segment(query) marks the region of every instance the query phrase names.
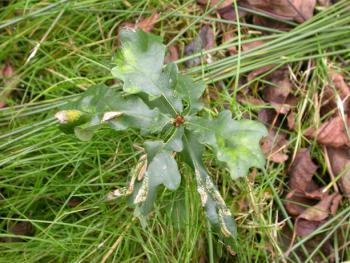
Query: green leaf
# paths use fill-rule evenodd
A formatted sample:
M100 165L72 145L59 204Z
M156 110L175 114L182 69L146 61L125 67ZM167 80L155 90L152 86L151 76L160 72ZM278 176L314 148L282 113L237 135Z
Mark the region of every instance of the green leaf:
M192 133L187 131L184 136L185 143L184 154L188 164L194 169L197 183L197 190L200 196L202 205L205 209L208 220L215 226L219 228L225 237L236 237L236 225L234 221L230 211L227 207L221 195L215 186L209 175L206 170L202 161L202 155L204 150L204 146L198 141L196 135Z
M116 130L124 130L128 128L135 128L140 129L143 134L160 132L166 124L171 122L171 117L162 113L157 109L151 109L139 98L135 96L122 96L122 94L113 89L102 85L89 88L86 92L82 93L77 100L65 106L66 111L61 111L61 115L56 114L57 119L61 118L61 126L66 127L70 127L70 129L65 128L65 132L74 132L79 139L84 140L90 140L94 132L103 126L108 126ZM84 121L76 120L74 122L64 121L64 117L61 116L66 112L78 112L84 117Z
M211 120L198 117L193 117L188 120L190 129L197 135L200 142L207 145L211 146L216 154L218 160L224 162L229 169L232 180L247 175L249 168L254 167L263 168L265 164L265 158L261 150L259 142L262 137L267 136L267 129L260 123L249 120L241 120L239 121L233 120L229 111L222 111L216 119Z
M202 106L200 99L205 87L204 83L195 83L190 77L180 75L177 66L173 63L167 64L163 71L162 68L165 51L165 46L162 44L161 39L151 34L147 34L141 30L134 31L130 30L123 30L121 33L122 48L116 60L116 66L112 70L113 75L124 82L123 88L125 92L134 94L142 92L150 95L150 101L157 100L154 104L163 109L166 104L166 108L162 111L168 113L170 107L170 112L175 113L181 113L183 109L182 99L186 102L189 108L190 113L194 113L200 110Z
M120 32L120 37L122 45L121 51L118 55L116 61L117 66L112 69L112 74L117 78L124 82L124 91L131 93L138 93L142 91L148 94L155 96L161 95L161 91L157 85L158 80L162 70L165 52L165 48L160 37L146 33L141 30L134 31L130 29L125 29Z
M188 108L188 110L187 114L189 115L194 114L201 110L203 108L203 104L200 99L206 87L204 83L200 81L198 82L194 82L192 78L190 76L186 76L180 75L178 78L177 84L175 87L176 91L187 104Z
M160 141L145 141L145 148L147 155L147 159L148 165L143 180L136 185L136 189L131 198L132 202L138 206L139 217L144 217L150 212L153 207L153 204L156 198L158 186L163 185L170 190L175 190L180 186L181 178L177 164L173 156L173 152L170 146Z

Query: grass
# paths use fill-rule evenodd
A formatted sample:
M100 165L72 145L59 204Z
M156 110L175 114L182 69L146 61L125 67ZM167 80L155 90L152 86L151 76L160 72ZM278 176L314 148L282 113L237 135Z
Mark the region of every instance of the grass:
M321 121L314 98L326 82L328 67L332 65L343 72L349 79L350 20L348 2L343 0L301 25L288 32L254 26L245 20L238 24L206 16L193 1L148 0L134 1L108 1L104 0L58 1L51 3L44 1L19 0L3 7L0 12L0 61L8 60L14 65L19 82L8 101L9 108L0 109L0 238L13 236L7 229L15 222L29 222L34 225L35 235L21 237L27 242L15 243L0 243L0 262L102 262L105 258L109 262L269 262L312 262L315 253L324 261L328 260L320 248L325 237L312 250L307 242L310 237L296 240L287 257L287 246L277 238L284 224L294 228L283 206L283 197L286 191L286 173L289 163L279 164L268 163L265 171L256 171L256 175L232 183L224 169L214 162L210 152L206 156L206 163L210 166L213 177L237 221L238 237L230 252L209 228L202 210L191 170L185 166L181 167L183 183L177 192L161 191L155 209L144 229L138 221L134 221L132 211L123 200L106 204L104 198L108 192L127 183L128 170L137 162L138 154L132 145L142 143L142 138L132 131L125 132L101 131L89 142L82 142L61 133L52 117L59 106L93 84L113 81L109 70L112 65L112 58L118 47L118 28L123 22L134 21L150 14L155 10L161 11L161 16L153 32L163 36L166 43L175 43L182 48L196 36L202 23L208 23L215 27L215 23L222 22L233 28L249 29L252 33L238 35L231 43L218 46L211 50L180 59L177 63L184 69L183 62L196 56L202 57L207 53L219 58L211 64L203 64L185 71L207 82L209 89L217 93L217 99L207 99L207 112L215 114L229 104L237 119L247 115L254 119L262 106L237 104L229 89L239 81L237 77L268 64L274 64L278 67L287 64L297 79L297 93L301 98L296 111L296 132L278 128L289 133L288 146L292 157L301 146L312 148L312 156L321 165L319 180L321 184L328 184L323 178L327 171L322 150L316 143L303 137L303 131L310 126L318 126ZM339 261L350 259L350 251L339 237L339 231L346 241L349 237L349 202L344 202L338 214L311 235L323 233L333 238L335 249L333 257ZM223 54L229 45L239 45L261 39L270 41L255 49L227 57ZM257 77L249 85L258 85L263 81ZM74 207L71 203L77 197L82 204ZM304 69L305 62L309 62L309 68Z

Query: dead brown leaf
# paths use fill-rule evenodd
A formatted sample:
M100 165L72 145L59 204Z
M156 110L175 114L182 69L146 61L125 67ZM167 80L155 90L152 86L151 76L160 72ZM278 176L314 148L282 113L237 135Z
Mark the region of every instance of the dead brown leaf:
M273 130L269 130L269 132L268 136L263 139L261 145L262 150L264 153L267 159L272 161L273 162L277 163L281 163L285 162L288 158L287 151L288 153L287 145L286 134L285 134L281 132L277 133Z
M158 19L159 19L160 15L159 13L154 13L149 17L145 18L138 23L137 26L139 28L146 32L150 32L153 28Z
M295 157L294 161L289 170L289 187L293 190L303 193L304 192L312 192L317 189L317 185L312 181L313 176L317 169L317 167L311 159L309 151L307 148L303 148L298 151Z
M122 24L122 27L126 27L134 29L141 29L146 32L151 32L153 28L160 16L160 14L158 13L154 13L149 17L147 17L138 22L134 23L127 22Z
M10 97L11 93L15 90L19 82L19 77L14 74L14 67L8 60L0 72L0 79L3 83L0 82L0 108L2 108L6 106L6 100Z
M331 80L334 85L335 91L334 90L330 85L327 85L322 93L321 100L322 107L321 110L321 115L324 115L333 110L338 108L336 98L335 92L338 94L342 101L345 112L349 111L350 93L350 89L344 80L343 76L340 74L335 72L331 72L330 75Z
M314 9L316 4L316 0L247 0L243 2L248 4L251 8L257 9L268 14L276 18L288 20L294 20L301 23L307 20L313 16Z
M287 117L287 121L288 127L289 129L294 130L295 128L295 114L292 110L288 115Z
M345 147L335 148L331 147L327 147L326 149L328 153L329 158L332 171L333 172L335 177L337 177L341 174L342 174L340 178L339 179L338 184L344 196L350 198L350 165L349 167L350 161L350 153L349 148Z
M253 71L248 74L247 79L250 82L251 81L258 76L262 74L267 72L272 69L275 65L268 65Z
M268 81L273 84L266 86L263 90L263 96L266 101L270 102L277 112L281 114L287 114L291 109L297 105L298 100L292 93L291 95L292 89L292 84L289 79L289 72L287 68L282 68L273 72L264 78Z
M228 42L234 38L234 34L232 30L231 31L227 31L223 32L223 43L224 43ZM235 46L232 46L228 47L228 50L230 55L234 55L237 54L237 48Z
M236 20L236 15L235 10L233 4L233 0L225 0L220 4L218 5L215 11L216 11L218 15L224 19L229 20ZM202 6L206 7L209 1L209 5L211 8L217 4L220 0L197 0L198 3ZM246 14L246 12L241 10L238 10L239 17L245 16ZM238 0L237 3L238 4L241 2L245 1L243 0Z
M18 222L14 224L10 225L9 229L7 230L11 233L15 235L22 236L31 236L34 234L34 230L33 226L30 222L26 221L21 221L23 222ZM0 239L0 242L10 243L15 242L21 242L24 240L18 237L6 237Z
M317 229L321 225L325 223L330 215L334 215L340 203L341 199L341 195L336 193L332 193L334 194L329 195L322 199L319 203L312 207L308 208L297 217L295 224L296 234L299 236L303 237L308 235Z
M189 56L193 54L198 53L203 49L207 50L215 47L215 38L213 29L208 25L204 25L200 30L199 35L195 38L194 38L192 42L185 47L185 56ZM191 67L196 65L200 65L201 61L199 57L186 61L185 63L187 67ZM211 62L211 56L209 53L206 57L207 64Z
M276 112L272 109L263 109L259 111L258 116L259 121L263 122L266 126L272 125L276 117Z
M349 143L345 128L344 127L343 121L341 116L337 116L323 123L318 129L310 128L305 131L304 135L309 138L316 139L318 143L328 146L337 147L345 146L349 146ZM349 117L345 116L348 128L350 124Z
M69 206L67 207L73 208L79 206L83 201L83 199L79 197L71 197L67 204Z
M289 25L285 23L268 18L260 16L255 15L254 17L253 15L253 24L256 25L262 26L264 27L276 29L282 31L288 31L292 29L293 28Z
M169 64L167 63L173 62L179 59L179 54L178 49L176 45L170 45L168 48L168 52L164 59L164 64Z

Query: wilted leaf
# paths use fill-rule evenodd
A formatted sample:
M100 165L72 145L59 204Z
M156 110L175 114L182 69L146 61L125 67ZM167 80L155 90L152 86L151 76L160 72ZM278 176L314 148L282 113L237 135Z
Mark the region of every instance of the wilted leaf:
M340 177L338 183L342 191L343 195L344 195L350 199L350 155L349 148L345 147L338 148L328 147L327 148L328 155L330 162L332 171L337 179L339 175Z
M286 136L286 134L280 132L276 134L275 130L270 130L268 134L268 137L263 138L261 142L261 148L267 159L271 160L273 162L277 163L281 163L285 162L288 158L287 152L288 152Z
M259 144L261 138L268 135L266 129L262 124L248 120L237 121L233 120L229 111L222 111L216 119L212 120L196 117L194 117L188 121L192 124L188 127L198 135L198 140L202 143L211 146L216 154L218 160L225 163L229 169L232 179L235 179L247 175L249 168L254 167L263 168L265 164L265 159Z
M343 120L341 116L337 116L321 124L321 125L317 130L314 128L310 128L305 131L305 136L314 139L316 139L318 143L323 144L327 146L338 147L345 146L345 145L349 146L349 142L347 134L344 125ZM350 122L349 118L345 115L346 121L346 125L350 128Z

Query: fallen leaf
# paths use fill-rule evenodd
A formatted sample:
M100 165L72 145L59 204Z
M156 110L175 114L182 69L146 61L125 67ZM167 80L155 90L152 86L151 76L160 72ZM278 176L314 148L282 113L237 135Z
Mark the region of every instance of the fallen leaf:
M79 197L71 197L68 202L68 204L67 202L68 207L72 208L76 207L82 203L83 201L83 199Z
M322 6L326 6L327 7L331 5L332 3L332 1L330 0L318 0L318 3Z
M318 143L328 146L337 147L345 146L345 145L349 146L349 143L345 128L344 127L343 121L341 116L337 116L325 122L317 129L313 128L309 128L305 131L304 135L309 138L316 139ZM345 116L348 128L350 124L349 117Z
M341 196L336 193L332 193L334 194L329 195L322 199L319 203L314 206L307 209L299 215L296 220L295 227L297 235L303 237L308 235L317 229L321 225L325 223L330 215L334 215L339 205L341 200Z
M326 149L328 153L328 156L330 161L331 169L334 174L334 176L337 178L340 174L341 176L338 181L338 184L344 196L350 198L350 165L349 167L350 161L350 152L349 148L345 147L335 148L331 147L327 147Z
M276 117L276 114L274 110L272 109L263 109L259 111L258 115L258 119L267 126L271 125L274 121Z
M256 78L258 76L264 73L265 73L273 68L276 65L269 65L262 67L249 73L247 77L247 79L249 82Z
M294 161L289 170L289 187L293 190L303 193L304 192L311 192L317 189L317 185L312 181L313 176L317 169L317 167L311 159L309 151L307 148L301 148L297 153L295 157Z
M146 32L150 32L153 28L155 24L159 18L160 17L159 13L154 13L149 17L145 18L138 23L137 24L137 28L139 28Z
M151 32L153 28L160 16L159 13L155 13L148 17L147 17L138 22L134 23L126 22L122 24L123 29L124 28L141 29L146 32Z
M190 44L185 47L185 56L189 56L193 54L198 53L203 49L207 50L210 49L214 48L215 44L214 32L210 26L208 25L204 25L200 30L199 35L195 38L193 40ZM201 64L201 57L197 57L191 60L187 60L185 63L187 67L190 67ZM211 63L211 56L209 53L207 56L206 54L206 59L207 63Z
M276 134L275 130L270 130L268 136L262 139L261 143L261 147L263 152L268 160L271 160L272 162L279 163L283 163L288 159L288 155L286 154L288 150L286 144L287 144L286 135L285 133L280 132Z
M338 73L334 72L330 72L330 78L332 82L334 85L335 90L329 85L326 86L323 93L322 92L321 102L322 106L321 111L321 115L324 115L333 110L338 108L337 103L335 92L337 93L342 101L344 110L346 113L349 109L350 95L350 89L346 83L342 75Z
M20 81L20 78L14 74L14 66L8 61L7 60L4 66L0 72L0 79L1 81L1 78L3 83L0 82L0 108L2 108L6 106L6 100L10 97L11 93L15 90Z
M276 19L271 19L269 18L256 15L254 16L253 17L253 24L268 28L276 29L282 31L288 31L292 29L292 26L289 25L280 21L274 20Z
M289 215L296 217L300 215L306 208L312 206L316 204L318 199L308 197L303 193L298 192L300 191L292 191L286 195L285 207Z
M295 96L291 94L292 90L292 84L289 79L289 73L287 68L283 68L275 71L270 74L264 78L272 84L264 87L263 92L263 96L264 100L270 102L277 112L281 114L287 114L291 109L291 108L296 106L299 100Z
M218 15L224 19L229 20L236 20L236 14L233 3L233 0L225 0L220 4L218 5L215 11L216 11ZM203 6L206 7L208 2L210 2L209 7L211 8L217 4L220 0L197 0L198 3ZM245 16L247 14L246 12L242 10L238 10L238 13L239 17ZM243 2L243 0L237 0L237 4L240 4L238 3Z
M294 130L295 128L295 114L292 110L288 115L287 118L287 124L289 129Z
M243 51L245 52L258 47L266 43L263 41L257 40L255 41L254 41L242 44L242 46L241 46Z
M11 225L8 230L11 233L15 235L22 236L31 236L34 234L34 230L33 226L30 222L26 221L21 221L23 222L18 222ZM10 243L15 242L21 242L24 240L19 237L5 237L0 239L0 242Z
M313 16L314 9L316 4L316 0L246 0L245 2L251 7L258 10L263 12L273 17L280 19L290 20L294 20L301 23L309 19Z
M170 45L168 48L168 52L164 59L164 64L169 64L167 63L173 62L179 59L179 54L178 49L176 45Z
M234 37L234 35L233 31L227 31L223 32L223 44L224 44L231 41ZM235 46L231 46L227 48L229 52L230 55L234 55L237 54L237 48Z

